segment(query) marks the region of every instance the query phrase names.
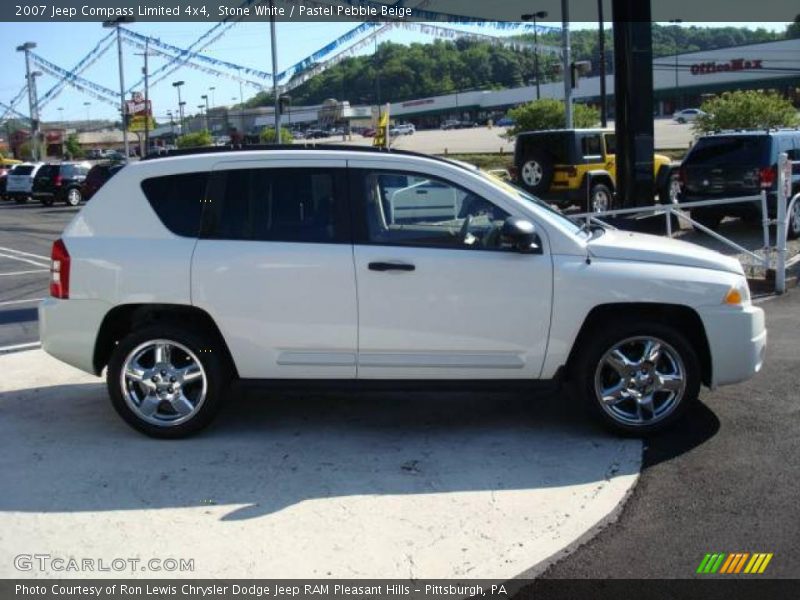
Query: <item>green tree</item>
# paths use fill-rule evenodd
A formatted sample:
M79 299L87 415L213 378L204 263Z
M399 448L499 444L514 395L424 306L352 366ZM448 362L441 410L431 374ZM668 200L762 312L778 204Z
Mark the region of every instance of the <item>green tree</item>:
M794 22L787 27L786 36L788 38L800 38L800 13L795 18Z
M565 104L560 100L547 98L534 101L510 110L508 116L516 122L514 126L507 134L512 136L525 131L533 131L564 128L566 123ZM573 122L575 128L585 128L597 126L600 118L598 109L577 103L573 105Z
M78 135L74 133L69 134L64 144L66 152L71 158L81 158L85 155L84 150L81 146L78 139Z
M185 134L177 139L177 146L181 148L200 147L212 145L213 140L210 132L206 130Z
M259 137L260 141L265 144L270 144L276 142L276 131L274 127L269 127L261 130ZM290 130L284 127L281 127L281 143L291 143L294 139Z
M760 91L749 90L743 91L725 92L720 96L707 100L702 104L701 108L706 114L698 118L694 123L694 127L697 131L705 133L717 130L728 129L760 129L778 127L792 127L800 124L797 111L789 100L774 92L765 93Z

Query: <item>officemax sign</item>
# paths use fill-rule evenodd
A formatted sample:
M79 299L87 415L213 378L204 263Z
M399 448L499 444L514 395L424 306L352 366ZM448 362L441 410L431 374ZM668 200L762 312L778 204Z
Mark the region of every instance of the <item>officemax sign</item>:
M748 60L739 58L723 63L713 62L707 62L695 64L691 66L690 71L692 75L703 75L726 72L745 71L763 69L763 60L755 60L757 59Z

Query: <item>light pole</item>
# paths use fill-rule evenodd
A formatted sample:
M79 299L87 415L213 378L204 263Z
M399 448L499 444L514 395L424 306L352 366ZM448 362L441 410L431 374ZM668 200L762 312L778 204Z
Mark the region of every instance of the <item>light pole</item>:
M29 114L31 122L31 150L33 159L38 160L37 148L39 123L38 114L38 109L36 105L35 92L30 67L30 50L37 47L37 44L33 42L26 42L16 48L16 51L25 53L26 82L28 91L29 107Z
M537 19L545 19L548 15L548 11L538 11L538 12L522 15L522 19L525 21L533 20L534 28L534 68L536 83L536 96L537 100L540 99L540 77L538 51L538 32Z
M149 74L148 57L152 55L155 56L158 54L149 52L149 38L145 40L145 45L144 52L135 54L143 56L144 62L142 70L144 78L144 92L145 112L144 135L144 150L142 154L145 157L149 151L149 144L150 122L151 115L149 97Z
M59 123L63 128L64 124L64 120L63 115L64 108L62 107L58 107L57 109L59 112Z
M270 0L270 32L271 40L272 70L275 120L275 128L276 132L275 141L276 144L281 144L281 125L280 104L278 91L277 70L277 46L274 1Z
M203 95L202 94L201 99L203 99L205 103L205 126L206 130L210 132L209 117L209 100L208 95Z
M42 135L38 131L39 122L38 101L38 96L36 82L36 78L42 76L42 72L37 70L30 73L32 90L33 99L37 114L37 136L36 141L37 155L42 157L46 156L46 144L43 152L40 146L39 142Z
M601 106L601 124L604 129L608 124L608 113L606 81L606 66L604 21L603 0L597 0L598 4L598 12L599 36L598 43L600 70L600 84Z
M203 110L204 109L206 105L204 104L200 104L196 106L199 110L199 112L201 119L201 126L204 119L203 120L204 115ZM207 125L207 115L205 119L206 123L206 127Z
M562 18L563 69L564 73L565 105L565 126L568 130L573 128L572 84L572 73L569 22L569 0L561 0Z
M184 133L184 107L187 103L185 101L181 101L180 103L179 101L179 116L180 118L179 129L182 136Z
M173 113L171 110L167 110L166 113L169 118L170 123L170 127L171 137L173 138L171 142L174 143L175 134Z
M127 116L125 98L125 93L124 74L122 44L121 37L120 26L125 23L131 23L134 21L133 17L125 17L121 16L114 19L103 22L103 28L116 28L118 55L118 62L120 85L120 101L122 122L123 138L125 153L125 161L129 160L129 143L127 129Z
M86 129L88 130L90 126L90 110L91 102L87 101L83 102L83 104L86 108Z
M211 106L212 108L215 107L215 99L214 93L216 88L214 87L216 86L212 86L208 88L211 94Z
M181 80L172 83L172 86L177 90L179 110L179 119L181 132L183 135L184 119L184 111L183 107L185 104L181 98L181 88L185 82Z
M674 112L679 110L679 74L678 51L678 38L677 33L678 25L684 21L681 19L673 19L668 22L675 26L674 36L673 34L674 50L675 54L674 59L674 65L675 67L674 72L675 76L674 93L675 103Z

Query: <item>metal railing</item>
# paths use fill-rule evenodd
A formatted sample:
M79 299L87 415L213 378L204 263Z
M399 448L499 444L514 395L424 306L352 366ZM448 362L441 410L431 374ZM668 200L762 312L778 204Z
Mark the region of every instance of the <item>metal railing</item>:
M779 157L777 168L778 181L776 218L770 220L766 189L757 195L741 197L681 203L674 203L605 211L601 213L591 212L568 215L573 218L584 219L588 222L597 222L607 227L611 227L603 218L621 215L657 216L664 215L667 235L673 237L672 216L690 224L693 228L710 236L718 241L751 258L766 271L770 269L772 263L771 254L775 253L775 292L780 294L786 292L787 242L791 221L786 217L793 215L795 210L800 210L800 193L794 195L790 201L793 168L800 166L800 161L789 161L787 153L781 153ZM761 255L746 248L691 218L685 211L702 207L746 203L760 203L763 243ZM774 249L770 242L770 225L776 225L776 240Z

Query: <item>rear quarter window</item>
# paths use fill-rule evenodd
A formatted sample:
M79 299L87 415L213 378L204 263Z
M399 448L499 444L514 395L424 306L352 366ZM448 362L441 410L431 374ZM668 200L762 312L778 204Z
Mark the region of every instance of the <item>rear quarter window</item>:
M33 166L17 166L12 173L14 175L29 175L33 172L34 168Z
M686 159L685 164L702 166L767 166L769 162L769 155L770 139L766 136L732 136L728 137L715 137L701 138L690 152Z
M202 211L202 201L205 197L208 178L208 172L195 172L151 178L144 180L141 185L144 194L153 209L165 227L176 235L187 237L195 237L199 234Z

